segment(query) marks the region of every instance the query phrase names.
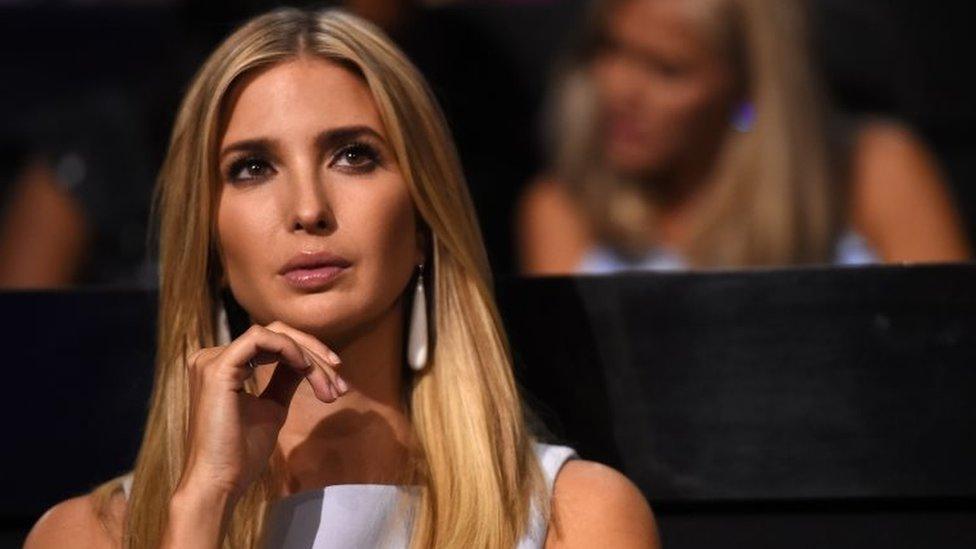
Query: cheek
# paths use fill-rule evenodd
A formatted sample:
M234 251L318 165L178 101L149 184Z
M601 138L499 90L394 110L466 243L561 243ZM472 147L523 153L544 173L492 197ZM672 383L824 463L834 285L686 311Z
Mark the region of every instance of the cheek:
M644 161L650 166L665 166L683 157L700 155L705 150L710 150L714 143L725 135L729 122L722 106L727 100L720 91L698 80L664 82L649 86L645 92L645 107L642 111L642 118L648 132L645 143Z
M678 135L712 131L723 128L727 123L727 115L729 99L728 88L713 74L697 74L655 86L648 87L646 101L657 116L659 128Z
M226 279L238 300L247 308L255 303L254 295L261 286L257 282L267 269L264 263L269 260L266 252L271 244L271 225L268 207L256 208L247 200L242 197L228 197L224 195L220 201L217 214L217 232L223 257L223 265Z
M361 199L348 210L346 234L352 237L363 261L362 265L373 286L386 288L388 293L398 293L411 274L416 260L416 223L412 202L405 189L400 188L394 191L375 194Z

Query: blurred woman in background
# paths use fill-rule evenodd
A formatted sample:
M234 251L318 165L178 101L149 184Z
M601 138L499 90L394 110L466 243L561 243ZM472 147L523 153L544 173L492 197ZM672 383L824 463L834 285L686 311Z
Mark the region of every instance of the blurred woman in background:
M521 199L517 221L522 269L528 273L606 272L626 269L716 268L821 263L853 264L875 262L965 260L970 255L959 220L933 157L910 132L892 123L873 121L845 127L832 117L807 50L803 5L789 0L605 0L595 7L581 52L560 81L554 103L551 171L532 182Z

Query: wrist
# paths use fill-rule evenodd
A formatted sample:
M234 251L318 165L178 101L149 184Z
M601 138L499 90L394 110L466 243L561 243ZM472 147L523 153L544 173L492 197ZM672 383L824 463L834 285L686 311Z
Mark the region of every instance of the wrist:
M220 547L237 502L236 498L231 491L218 487L199 487L179 486L170 499L163 547L210 548Z

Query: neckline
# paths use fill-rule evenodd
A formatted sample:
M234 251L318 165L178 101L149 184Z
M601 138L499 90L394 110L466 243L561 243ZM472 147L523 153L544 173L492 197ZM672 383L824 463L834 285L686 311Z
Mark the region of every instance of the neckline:
M417 485L366 483L343 483L305 490L284 496L275 501L275 505L295 505L308 500L323 499L328 492L333 491L345 492L362 491L393 495L397 492L403 491L411 495L417 495L421 486Z

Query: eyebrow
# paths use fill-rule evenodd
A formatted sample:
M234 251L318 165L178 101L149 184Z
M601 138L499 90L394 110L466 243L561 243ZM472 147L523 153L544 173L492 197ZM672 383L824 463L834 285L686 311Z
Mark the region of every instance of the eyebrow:
M385 138L370 126L362 125L352 125L333 128L322 132L316 136L314 141L317 149L322 150L330 150L340 144L364 135L369 135L379 140L385 145ZM246 152L271 151L276 148L277 141L269 138L254 138L235 142L224 147L220 153L220 159L231 153L242 151Z

